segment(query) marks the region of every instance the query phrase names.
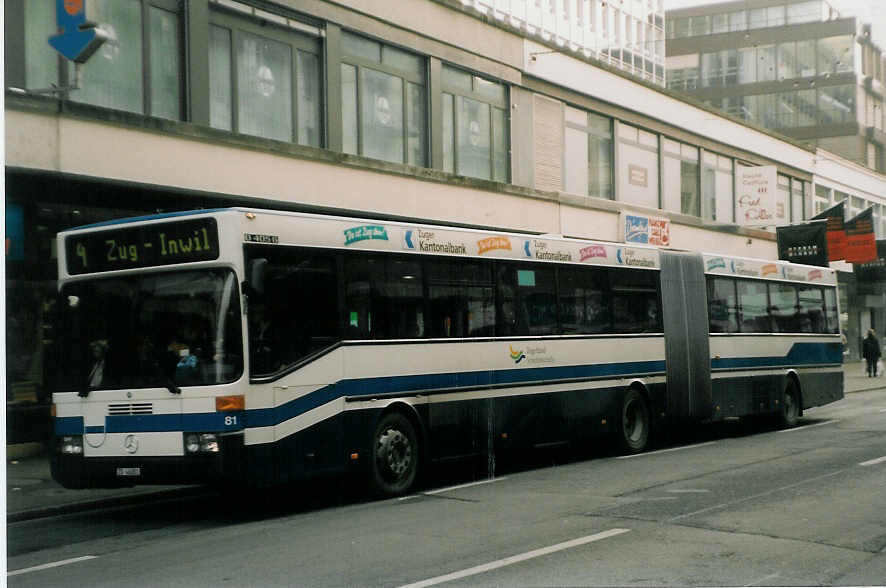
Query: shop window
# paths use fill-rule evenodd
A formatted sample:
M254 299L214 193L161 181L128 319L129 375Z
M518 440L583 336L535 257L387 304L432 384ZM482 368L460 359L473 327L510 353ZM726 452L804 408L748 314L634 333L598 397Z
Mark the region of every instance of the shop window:
M428 135L427 130L427 90L425 58L351 33L342 32L342 104L343 148L345 152L386 161L422 166L427 166Z
M216 128L266 138L318 147L322 145L322 122L320 48L318 39L308 34L284 27L238 19L214 12L209 33L210 125Z
M485 79L444 64L442 72L442 83L444 170L466 176L508 182L508 142L507 89L504 84Z

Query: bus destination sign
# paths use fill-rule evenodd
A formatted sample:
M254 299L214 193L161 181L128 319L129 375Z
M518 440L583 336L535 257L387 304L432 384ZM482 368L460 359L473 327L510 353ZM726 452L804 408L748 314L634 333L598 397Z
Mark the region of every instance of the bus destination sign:
M68 272L72 275L96 272L130 269L212 260L219 258L219 246L217 226L213 217L173 222L142 225L134 227L87 233L67 237L65 242Z

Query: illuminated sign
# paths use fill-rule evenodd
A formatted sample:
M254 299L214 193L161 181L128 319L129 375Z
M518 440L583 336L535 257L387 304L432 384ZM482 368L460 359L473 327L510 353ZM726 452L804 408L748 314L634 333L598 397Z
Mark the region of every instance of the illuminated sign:
M68 236L65 241L68 271L72 275L97 272L140 268L218 259L219 255L218 231L215 220L211 218L205 218L175 222L152 224L87 233Z

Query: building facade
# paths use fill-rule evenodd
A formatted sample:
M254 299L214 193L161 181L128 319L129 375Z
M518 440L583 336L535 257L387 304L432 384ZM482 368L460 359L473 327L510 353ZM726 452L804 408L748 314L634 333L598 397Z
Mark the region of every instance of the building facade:
M882 173L886 170L886 113L884 109L884 85L886 81L886 61L880 48L871 41L871 25L858 22L856 18L844 18L825 0L740 0L669 11L667 15L667 86L749 122L821 148Z
M667 247L774 259L778 256L772 227L740 227L735 221L736 178L742 167L769 165L778 169L781 222L809 217L824 197L817 183L820 176L830 201L843 192L877 205L877 231L884 236L886 179L837 157L822 170L822 155L805 145L727 117L597 59L458 0L356 0L347 4L324 0L101 0L86 3L89 19L100 23L111 37L86 64L78 67L55 54L46 39L56 33L55 0L6 0L5 5L7 393L8 441L39 439L47 434L48 399L43 388L43 348L54 339L50 321L55 303L56 231L128 215L232 205L267 207L623 241L626 212L666 226ZM848 332L859 329L859 313L849 298L844 305ZM542 2L559 10L569 3Z

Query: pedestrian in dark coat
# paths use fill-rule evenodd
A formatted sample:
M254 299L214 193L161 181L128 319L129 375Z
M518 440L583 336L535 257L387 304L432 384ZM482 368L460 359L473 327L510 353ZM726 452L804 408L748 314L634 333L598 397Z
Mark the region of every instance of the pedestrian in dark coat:
M881 351L874 329L869 329L867 336L863 341L862 354L867 363L866 368L866 373L868 377L877 377L877 363L881 355Z

